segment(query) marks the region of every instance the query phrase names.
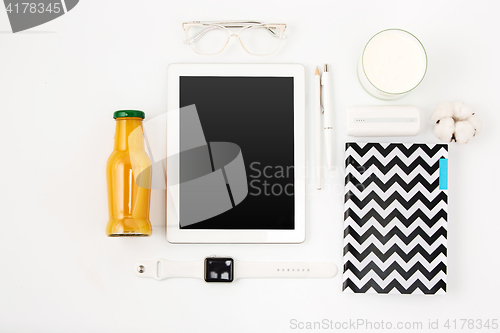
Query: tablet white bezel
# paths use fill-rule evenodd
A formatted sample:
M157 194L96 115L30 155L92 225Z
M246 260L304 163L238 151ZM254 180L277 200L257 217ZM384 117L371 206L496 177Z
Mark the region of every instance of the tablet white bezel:
M305 71L303 65L297 64L169 64L168 69L168 89L167 112L178 111L180 103L179 78L183 76L210 76L229 77L236 76L243 77L247 76L264 77L294 77L294 164L295 230L263 230L241 229L222 230L202 229L198 230L188 229L181 229L175 207L179 207L179 186L166 190L166 238L171 243L302 243L305 239ZM167 117L167 157L179 151L179 117ZM171 180L173 184L178 184L178 172L167 170L167 179Z

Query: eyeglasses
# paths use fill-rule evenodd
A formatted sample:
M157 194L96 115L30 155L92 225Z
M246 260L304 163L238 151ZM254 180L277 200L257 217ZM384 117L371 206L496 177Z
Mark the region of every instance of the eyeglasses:
M286 28L286 24L265 23L254 21L228 21L222 22L194 21L183 23L183 28L186 33L186 40L183 42L190 45L195 52L205 55L211 55L221 53L226 47L231 37L238 37L241 44L247 53L254 55L268 55L274 53L278 48L284 36L284 32Z

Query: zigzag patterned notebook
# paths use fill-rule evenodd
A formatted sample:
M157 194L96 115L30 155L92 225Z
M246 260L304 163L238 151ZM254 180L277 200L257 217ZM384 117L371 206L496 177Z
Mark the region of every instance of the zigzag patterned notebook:
M437 294L446 293L447 247L447 186L448 146L444 144L416 144L346 143L346 159L344 231L344 259L343 290L358 293Z

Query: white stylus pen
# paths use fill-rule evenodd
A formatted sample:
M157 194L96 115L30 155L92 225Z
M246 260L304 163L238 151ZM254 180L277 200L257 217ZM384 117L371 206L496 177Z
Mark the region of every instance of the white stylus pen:
M315 85L315 103L316 103L314 111L315 113L315 148L316 166L316 186L318 190L321 190L321 157L322 153L321 146L321 132L322 128L321 123L321 116L322 112L321 107L321 78L318 67L316 67L314 83Z
M332 168L333 150L333 122L332 118L331 95L330 84L331 86L331 74L329 70L328 64L325 64L323 74L321 78L321 82L323 86L323 97L324 119L324 124L325 144L327 164L329 170L333 169Z

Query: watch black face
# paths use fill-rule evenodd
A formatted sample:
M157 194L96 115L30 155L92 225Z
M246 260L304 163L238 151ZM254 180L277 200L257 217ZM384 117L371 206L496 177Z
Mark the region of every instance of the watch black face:
M234 262L232 258L205 258L205 282L232 282L233 280Z

